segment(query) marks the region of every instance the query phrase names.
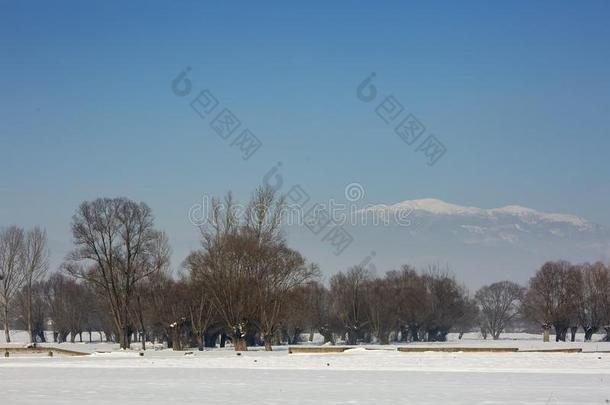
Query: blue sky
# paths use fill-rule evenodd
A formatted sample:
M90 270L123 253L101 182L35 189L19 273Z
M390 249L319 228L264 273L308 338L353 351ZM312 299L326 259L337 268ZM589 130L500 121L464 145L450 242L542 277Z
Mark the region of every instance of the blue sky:
M79 202L101 196L124 196L147 202L155 212L158 225L169 232L177 263L197 242L197 232L187 220L188 209L205 195L220 195L231 189L242 201L260 182L265 173L279 161L288 183L300 183L316 199L342 199L346 183L359 182L366 188L366 203L391 203L408 199L433 197L464 205L490 207L518 204L545 211L574 213L604 225L610 225L610 166L607 162L610 136L610 2L512 2L505 4L482 2L272 2L257 4L250 2L37 2L1 0L0 9L0 224L44 225L49 232L56 264L70 247L69 221ZM189 98L176 97L171 90L171 81L187 66L193 67L190 76L195 92L208 87L264 144L247 162L189 108ZM365 104L356 98L356 86L373 71L380 99L391 94L443 142L448 152L435 166L427 166L423 155L401 141L374 113L375 103Z

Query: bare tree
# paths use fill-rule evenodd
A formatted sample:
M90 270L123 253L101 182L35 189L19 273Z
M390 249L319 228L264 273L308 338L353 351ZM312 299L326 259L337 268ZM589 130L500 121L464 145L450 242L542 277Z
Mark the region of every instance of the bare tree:
M465 297L463 314L456 321L455 327L458 333L458 339L462 339L464 333L471 331L475 325L477 325L480 318L480 312L479 308L475 299L469 297Z
M366 285L370 277L368 272L363 266L356 266L351 268L345 273L340 272L332 277L330 281L330 291L332 302L332 309L342 324L347 337L347 343L353 345L363 336L364 329L369 323L367 316Z
M108 303L121 348L125 349L129 347L130 339L130 308L136 284L166 266L170 255L170 250L166 235L154 229L151 209L145 203L136 203L125 198L102 198L89 202L82 203L73 218L72 227L75 250L69 255L64 267L73 276L84 279L103 293Z
M323 336L325 343L335 344L335 333L344 328L333 309L333 298L328 288L319 282L312 282L307 284L306 289L306 297L307 307L311 312L311 317L312 331L315 330Z
M395 287L387 278L382 279L376 278L369 281L366 286L366 295L368 318L371 332L377 339L380 344L389 344L390 334L395 328L398 323L398 315L395 297L396 291L393 291Z
M428 341L445 341L448 333L464 315L467 309L468 298L466 290L456 282L455 278L449 275L447 271L442 272L438 266L434 265L429 267L428 272L422 276L426 293L426 297L424 301L424 305L422 309L424 321L423 328L426 332L426 337Z
M545 335L544 340L548 341L549 330L552 325L555 329L556 341L565 341L568 328L573 325L578 317L578 298L582 280L578 278L580 273L574 269L570 263L565 261L546 262L530 281L530 285L523 302L524 313L529 319L537 321L542 325Z
M35 337L33 327L33 284L43 278L48 269L48 265L49 253L47 247L47 235L45 230L35 227L25 235L24 253L25 269L24 280L26 307L26 319L28 335L31 343L35 341Z
M204 336L209 327L214 321L216 317L216 311L204 287L198 283L188 279L185 283L188 289L188 301L187 306L191 329L197 343L197 346L200 351L203 350L205 343Z
M192 278L201 282L223 322L236 351L242 351L247 349L245 338L256 310L254 296L249 289L256 280L252 257L249 253L257 242L251 238L241 238L239 231L239 222L234 202L230 192L222 202L216 199L212 201L210 216L207 224L201 228L202 238L202 249L191 253L186 260L186 266L191 272Z
M428 304L430 298L427 294L424 279L415 269L407 265L403 265L400 270L389 271L385 276L393 287L393 292L398 318L399 330L401 337L401 341L419 341L422 337L420 331L425 321L425 314L424 309Z
M610 325L610 269L601 262L598 262L591 265L587 264L579 266L582 276L582 288L579 295L578 310L578 317L585 334L585 341L590 341L593 335L603 326Z
M244 236L253 238L257 243L251 245L254 250L250 253L255 259L255 282L252 287L256 292L256 304L258 311L255 321L256 325L264 340L265 350L272 350L272 339L279 331L283 311L291 291L309 281L319 273L316 265L307 266L304 259L300 253L286 246L285 239L280 227L284 204L284 197L278 197L272 189L263 187L256 190L252 196L245 213L245 223L241 231Z
M5 337L7 342L11 342L10 335L10 306L15 296L22 286L25 278L26 271L24 256L25 237L22 229L15 226L12 226L0 232L0 304L2 305Z
M236 350L247 350L246 336L256 330L263 335L266 349L270 350L273 336L278 332L284 307L290 291L311 279L317 269L311 266L306 266L305 261L299 253L287 247L280 226L283 202L270 188L259 188L254 193L247 207L243 221L239 220L231 194L227 195L223 203L218 200L213 201L211 214L207 226L202 227L202 250L194 252L187 258L186 267L190 269L192 278L203 285L216 310L222 319Z
M509 322L519 314L520 304L525 292L524 288L513 282L509 281L501 281L481 288L476 292L475 297L481 311L482 326L486 331L490 333L494 340L497 340Z

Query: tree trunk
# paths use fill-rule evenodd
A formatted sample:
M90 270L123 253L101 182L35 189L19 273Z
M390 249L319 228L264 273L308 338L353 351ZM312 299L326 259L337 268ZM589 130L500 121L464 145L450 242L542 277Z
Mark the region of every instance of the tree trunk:
M562 341L565 342L567 331L568 328L561 325L555 325L556 342Z
M9 318L8 303L5 303L4 310L4 328L6 343L11 343L9 325Z
M177 325L172 328L172 348L174 351L178 351L182 350L181 339L181 338L178 325Z
M407 327L403 325L400 325L399 331L400 335L400 342L407 342L408 340L409 335Z
M272 336L270 335L265 335L264 339L264 343L265 351L272 351Z
M235 352L236 351L247 351L247 343L245 338L239 337L232 338Z
M586 328L585 329L585 335L584 340L587 341L591 341L593 334L596 332L597 328L588 327Z
M350 345L356 345L357 339L357 335L355 331L348 331L347 334L347 344Z
M416 341L420 341L419 331L419 327L415 325L409 327L409 332L411 341L418 342Z
M550 326L548 325L543 325L543 342L549 342L550 340Z
M570 328L571 336L571 342L575 342L576 335L578 328L579 327L572 327Z
M31 343L35 342L35 338L33 333L32 316L32 292L31 283L28 284L26 295L27 293L27 321L28 335Z
M205 344L204 339L204 335L202 332L198 332L196 335L197 345L199 351L203 351L204 349Z

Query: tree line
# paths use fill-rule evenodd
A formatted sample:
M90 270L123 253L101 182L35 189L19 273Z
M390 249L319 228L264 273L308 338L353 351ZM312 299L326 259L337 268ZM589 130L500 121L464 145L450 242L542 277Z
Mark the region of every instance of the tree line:
M14 225L0 231L0 299L6 340L10 342L10 325L27 330L31 342L46 341L45 330L52 330L55 342L82 340L83 331L117 343L125 349L137 340L145 350L147 342L162 342L177 350L187 347L216 347L230 341L236 350L246 350L248 346L261 345L270 351L275 344L296 344L303 335L318 333L331 345L340 340L350 344L377 342L383 344L395 341L445 341L449 332L463 333L478 329L485 338L498 339L505 330L517 322L533 322L548 341L552 329L557 340L575 339L576 330L583 329L586 341L602 330L610 337L610 269L602 263L576 265L565 261L547 262L540 268L525 287L511 281L502 281L482 287L472 295L445 269L433 265L420 272L407 264L380 277L369 273L365 267L357 266L333 275L327 284L322 283L318 267L289 246L281 226L284 199L266 187L254 192L244 212L239 212L231 195L213 201L207 224L201 227L201 247L187 255L177 276L170 271L171 248L166 234L155 228L151 209L145 204L122 198L103 198L82 203L75 212L71 224L74 248L67 256L59 272L49 272L46 232L39 227L26 231Z

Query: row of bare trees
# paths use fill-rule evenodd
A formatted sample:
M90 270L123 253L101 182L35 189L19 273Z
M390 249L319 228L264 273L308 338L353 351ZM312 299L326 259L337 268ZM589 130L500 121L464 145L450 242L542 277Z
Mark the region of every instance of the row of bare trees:
M313 288L320 297L313 300L312 305L326 307L313 309L311 314L319 314L319 319L313 319L313 324L327 341L334 342L333 336L339 336L350 344L375 341L386 345L391 339L403 341L417 341L421 340L436 341L444 340L451 329L456 328L469 329L476 319L474 306L465 289L457 283L455 279L435 266L420 274L409 266L403 266L401 270L388 272L383 278L372 277L363 267L355 267L344 273L338 273L330 279L330 288L319 285Z
M590 340L594 334L600 331L605 331L607 341L610 334L610 269L602 263L574 265L566 261L546 262L531 280L523 301L523 315L541 324L545 334L545 340L548 340L550 329L554 328L557 341L566 341L567 331L571 331L571 340L574 341L577 330L581 327L584 331L586 340Z
M49 253L47 247L47 237L45 231L37 227L27 231L14 225L0 232L0 305L3 314L5 338L10 343L9 314L18 294L25 310L25 322L30 341L34 341L33 307L34 284L43 277L48 269L48 261Z
M47 277L48 253L45 231L38 228L27 231L13 226L0 232L0 294L6 338L10 342L9 326L11 315L29 332L31 341L45 340L44 328L51 327L56 341L73 340L84 332L116 341L125 349L133 342L165 342L173 348L213 346L231 341L236 350L246 350L248 346L262 344L269 351L277 343L296 343L304 333L319 333L330 344L339 339L348 343L404 341L443 341L451 330L461 334L475 329L496 339L517 320L535 322L544 329L546 340L552 327L558 340L565 340L569 330L573 337L580 326L584 330L586 341L603 329L610 335L610 270L602 263L575 265L562 261L545 263L525 288L511 281L502 281L480 288L473 296L445 270L433 265L421 273L407 265L378 277L357 266L332 276L327 286L320 282L318 268L288 246L280 224L285 201L269 188L255 190L245 212L240 213L230 194L221 201L215 199L206 225L201 228L201 247L186 258L177 277L170 272L170 249L167 235L155 228L152 212L147 205L122 198L104 198L82 203L72 219L73 248L59 271Z

